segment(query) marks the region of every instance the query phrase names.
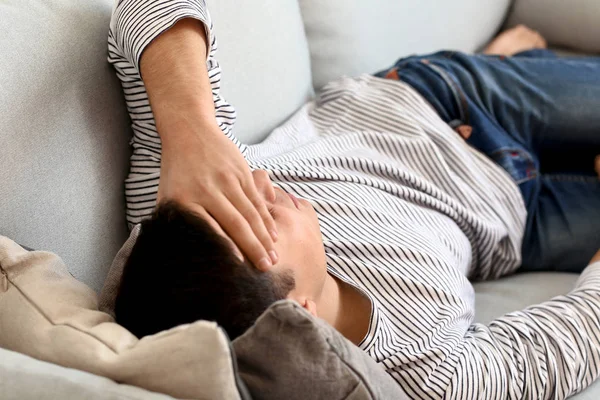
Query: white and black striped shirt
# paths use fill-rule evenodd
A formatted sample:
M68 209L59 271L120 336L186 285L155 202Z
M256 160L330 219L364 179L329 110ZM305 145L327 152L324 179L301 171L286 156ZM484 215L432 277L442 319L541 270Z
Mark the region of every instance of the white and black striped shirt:
M499 318L486 325L474 323L474 292L469 280L499 277L518 268L526 212L518 188L503 170L462 140L413 89L401 82L365 76L343 79L326 86L317 100L304 106L290 121L274 131L263 143L247 147L236 140L231 131L235 117L234 109L219 96L220 68L215 59L216 41L209 28L211 48L207 63L219 123L224 133L237 144L251 167L268 171L274 184L311 202L318 214L330 273L362 290L371 300L372 308L369 331L359 346L372 357L402 386L410 397L420 399L538 399L563 398L589 385L598 375L600 352L600 263L588 268L571 294ZM126 182L127 216L130 226L138 223L154 210L158 184L161 146L138 67L139 58L147 43L182 18L193 17L212 28L204 0L121 0L114 10L109 39L109 58L121 79L134 129L131 169Z

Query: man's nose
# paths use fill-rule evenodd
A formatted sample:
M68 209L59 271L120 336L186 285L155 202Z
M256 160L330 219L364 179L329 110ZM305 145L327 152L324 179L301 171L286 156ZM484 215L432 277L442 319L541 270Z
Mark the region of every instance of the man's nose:
M276 198L275 190L270 179L268 172L264 170L257 169L252 172L256 188L260 195L268 202L275 202Z

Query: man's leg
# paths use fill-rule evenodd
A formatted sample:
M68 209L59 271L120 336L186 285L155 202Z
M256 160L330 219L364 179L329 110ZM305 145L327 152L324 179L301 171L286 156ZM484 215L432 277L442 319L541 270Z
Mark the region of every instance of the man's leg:
M433 55L400 60L393 70L384 71L378 75L401 79L417 89L436 109L444 120L454 126L466 125L472 128L467 142L486 154L507 170L519 185L527 205L528 218L523 250L523 269L534 269L578 271L582 269L600 245L600 207L600 185L595 170L594 160L600 152L600 91L600 58L567 59L530 57L474 56L451 52L441 52Z
M444 60L437 65L437 59L429 62L438 66L457 82L462 95L468 98L472 110L464 110L465 114L483 113L498 124L512 139L537 156L541 173L570 173L595 175L594 164L595 157L600 153L600 69L600 58L574 59L519 57L473 56L458 53L449 60ZM477 139L474 131L472 138L476 145Z
M581 272L600 247L600 181L599 177L553 174L540 175L536 180L539 190L535 207L529 211L527 231L523 244L523 256L522 271L532 271L552 270L568 272Z
M547 49L530 49L532 50L528 50L520 52L515 54L514 57L519 57L540 58L557 58L556 54L551 50Z
M523 270L542 270L581 271L600 245L600 183L595 168L595 160L600 150L600 59L562 59L551 57L469 57L460 55L462 66L452 66L464 95L476 109L473 114L486 114L532 157L533 163L523 169L519 163L520 153L512 160L513 150L491 152L490 156L507 168L519 182L528 206L528 222L523 244ZM479 115L472 119L477 124L468 142L485 149L490 144L485 134L477 135L490 124ZM515 168L522 173L515 177ZM525 180L527 176L533 177L529 182Z

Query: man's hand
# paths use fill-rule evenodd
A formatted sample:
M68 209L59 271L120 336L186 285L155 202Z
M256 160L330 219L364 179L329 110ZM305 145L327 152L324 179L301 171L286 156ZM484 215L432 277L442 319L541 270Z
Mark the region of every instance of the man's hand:
M223 133L217 125L180 136L178 140L163 145L158 196L158 201L172 199L201 215L219 232L221 227L244 253L258 268L265 270L278 261L272 240L276 239L276 226L261 195L257 191L250 169L237 147ZM274 201L275 195L272 185L268 199Z
M254 265L263 270L278 262L272 241L276 240L276 227L263 199L258 193L250 170L239 150L218 127L215 115L214 101L206 64L207 44L206 32L202 23L186 17L151 43L143 53L140 62L140 73L144 81L162 144L161 161L161 173L158 192L158 202L173 199L201 215L218 231L224 230Z

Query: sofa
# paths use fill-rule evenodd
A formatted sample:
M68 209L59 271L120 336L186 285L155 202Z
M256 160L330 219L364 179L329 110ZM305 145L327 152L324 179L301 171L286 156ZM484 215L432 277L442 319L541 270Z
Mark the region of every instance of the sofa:
M129 235L125 221L123 182L128 170L130 124L118 81L107 61L107 35L113 0L6 0L0 3L0 75L0 234L30 248L48 250L61 256L72 275L95 291L101 289L113 259ZM218 58L223 68L222 94L238 109L237 137L246 143L257 143L314 96L324 84L343 75L377 72L402 56L445 49L478 52L500 29L522 23L540 31L554 48L571 55L600 53L600 3L596 0L418 0L253 0L208 0L220 47ZM168 399L173 397L127 385L90 373L50 363L0 347L0 399ZM547 272L513 276L493 282L475 283L477 320L482 322L570 291L578 276ZM595 384L573 398L580 400L600 398L600 384Z

